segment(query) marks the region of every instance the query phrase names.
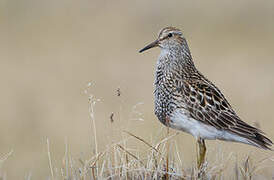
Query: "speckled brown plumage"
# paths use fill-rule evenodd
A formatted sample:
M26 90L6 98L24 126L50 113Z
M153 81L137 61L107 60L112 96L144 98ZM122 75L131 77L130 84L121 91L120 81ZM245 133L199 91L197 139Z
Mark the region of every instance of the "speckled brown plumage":
M162 123L166 125L189 133L197 138L208 139L216 139L239 142L256 146L265 149L270 149L272 142L269 138L266 137L262 131L246 123L239 118L219 89L199 72L194 65L190 51L186 41L179 29L172 27L168 27L161 30L159 34L158 39L141 50L141 52L156 46L161 47L161 53L157 61L155 79L155 89L154 93L155 99L155 114Z

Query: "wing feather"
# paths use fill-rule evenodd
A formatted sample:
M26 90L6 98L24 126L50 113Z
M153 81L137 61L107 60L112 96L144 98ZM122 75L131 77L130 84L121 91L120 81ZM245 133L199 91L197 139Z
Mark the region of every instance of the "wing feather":
M178 89L183 95L187 110L189 111L191 117L201 122L214 127L219 130L224 130L240 136L246 138L257 146L265 149L269 149L272 144L271 140L264 136L262 131L254 127L249 125L240 119L219 89L212 83L205 78L203 79L192 79L192 81L184 81L184 87Z

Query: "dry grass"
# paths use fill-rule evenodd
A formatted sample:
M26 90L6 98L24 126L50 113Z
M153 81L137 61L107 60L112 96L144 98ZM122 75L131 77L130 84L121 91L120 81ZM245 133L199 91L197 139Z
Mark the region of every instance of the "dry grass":
M85 160L79 159L74 159L69 153L68 145L66 144L65 154L63 160L63 166L59 169L52 166L49 151L49 164L51 175L51 179L103 179L199 179L197 175L202 174L201 179L259 179L263 176L257 176L258 169L265 168L263 164L266 161L273 161L270 156L256 162L250 155L247 155L245 160L240 163L237 162L232 152L228 157L221 153L218 154L218 158L214 160L213 159L206 163L201 172L198 171L195 166L188 168L182 166L182 161L180 158L176 143L172 138L179 133L169 134L156 144L149 143L142 138L135 135L129 132L125 132L129 136L120 141L109 145L107 149L97 154L93 154L90 158ZM139 151L128 146L128 141L140 141L148 148L144 151Z
M104 179L249 179L270 179L257 173L263 168L269 168L264 166L266 161L274 161L273 157L267 157L261 160L257 160L249 154L243 161L239 163L236 155L232 153L228 155L224 155L220 147L216 148L216 152L208 152L211 153L216 153L216 158L208 160L200 171L197 170L194 162L192 167L184 167L182 160L179 154L177 145L173 138L180 133L172 133L167 129L159 140L153 138L150 143L142 137L137 136L130 132L126 131L121 132L124 138L117 142L109 144L104 151L99 152L97 147L98 141L96 134L96 121L94 107L99 100L89 92L90 84L85 92L88 96L89 112L92 130L91 129L95 150L88 159L75 159L70 153L69 144L65 141L65 153L62 162L62 167L57 167L52 160L51 144L48 138L46 144L48 154L49 174L48 179L54 180L57 179L71 180ZM4 162L11 156L13 151L10 152L0 157L0 170ZM129 143L137 141L146 148L132 148ZM6 174L0 171L0 179L6 180ZM31 172L24 177L28 180L32 179Z

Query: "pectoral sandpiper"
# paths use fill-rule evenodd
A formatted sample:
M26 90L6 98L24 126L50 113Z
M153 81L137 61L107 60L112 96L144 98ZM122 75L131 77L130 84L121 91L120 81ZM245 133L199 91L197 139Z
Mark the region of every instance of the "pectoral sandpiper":
M154 93L155 99L155 113L161 123L169 127L189 133L195 137L198 143L199 151L197 162L200 169L205 159L206 148L204 140L207 139L212 140L216 139L243 143L266 149L271 149L272 141L264 135L262 131L246 123L239 118L219 89L196 69L186 40L181 30L173 27L166 27L160 31L158 38L156 40L139 51L140 53L154 47L161 47L161 52L156 65L155 89Z

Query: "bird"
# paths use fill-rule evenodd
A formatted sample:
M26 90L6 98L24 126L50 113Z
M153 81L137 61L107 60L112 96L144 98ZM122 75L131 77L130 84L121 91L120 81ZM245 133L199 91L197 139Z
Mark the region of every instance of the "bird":
M165 27L160 31L157 39L140 50L139 53L155 47L160 47L161 51L156 64L156 68L154 86L155 86L154 95L154 110L155 114L161 123L168 127L188 133L195 137L198 146L197 167L201 168L205 162L206 148L205 140L219 140L242 143L255 146L262 149L271 150L273 143L270 139L266 137L265 133L259 129L250 125L243 121L236 113L220 90L197 69L195 65L187 42L181 30L175 27Z

